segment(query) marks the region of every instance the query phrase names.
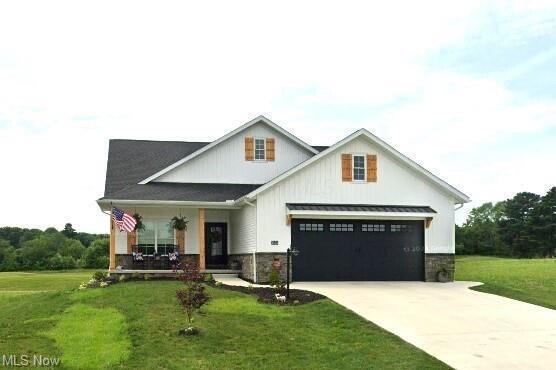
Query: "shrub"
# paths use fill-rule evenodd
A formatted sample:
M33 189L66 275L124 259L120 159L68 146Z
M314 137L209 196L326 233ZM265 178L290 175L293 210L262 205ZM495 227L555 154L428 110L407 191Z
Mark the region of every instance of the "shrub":
M107 280L108 276L106 272L100 271L98 271L94 273L92 277L93 279L100 282L105 281Z
M281 279L279 274L279 270L273 267L269 275L269 285L274 288L274 289L277 293L282 294L285 290L286 282Z
M205 290L205 286L196 282L189 281L185 283L185 288L178 290L176 294L181 306L187 317L190 327L193 320L193 314L205 304L209 301L210 297L208 295Z
M57 270L72 269L76 267L77 266L77 262L70 256L61 256L60 254L56 254L56 255L48 259L48 268L52 270Z
M208 273L206 275L205 273L203 280L205 281L203 282L209 283L213 283L215 280L212 274Z
M179 275L179 279L184 282L198 282L203 281L203 276L200 272L199 267L196 263L192 262L188 262L190 263L185 263L183 270L183 273Z
M109 262L109 239L105 238L94 240L86 250L83 256L83 267L90 268L108 268Z
M88 282L84 282L80 285L78 289L80 290L90 288L107 287L110 283L111 282L109 278L105 272L98 271L94 273L93 274L91 278Z
M269 274L269 285L271 286L276 286L280 279L279 275L279 271L275 268L273 266Z

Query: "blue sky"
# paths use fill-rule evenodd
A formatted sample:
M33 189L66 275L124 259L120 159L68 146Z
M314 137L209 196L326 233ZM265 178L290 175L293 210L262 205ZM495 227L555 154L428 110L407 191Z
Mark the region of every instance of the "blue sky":
M250 2L186 4L178 1L161 1L149 3L56 1L27 3L13 1L0 3L0 162L2 166L0 225L44 227L72 222L79 230L105 232L107 220L93 201L102 195L108 138L129 138L172 140L213 140L261 113L315 146L331 144L359 128L367 128L411 158L471 196L474 202L456 213L458 222L462 222L470 208L483 202L504 200L519 191L545 192L556 183L556 37L556 7L553 2L391 2L379 5L366 2L282 2L272 5Z

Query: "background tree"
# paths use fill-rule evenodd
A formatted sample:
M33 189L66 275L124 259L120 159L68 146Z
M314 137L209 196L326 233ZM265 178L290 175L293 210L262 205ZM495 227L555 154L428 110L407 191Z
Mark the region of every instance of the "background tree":
M99 268L107 268L109 257L108 236L103 234L76 233L70 223L61 233L54 228L49 228L44 231L36 229L30 229L15 227L0 227L0 271L60 269L68 269L80 267ZM67 235L74 235L75 238L68 238ZM81 240L85 240L87 244L82 243ZM88 244L93 248L86 248Z
M458 230L458 236L462 242L463 246L463 250L467 254L481 254L485 255L494 254L508 254L509 252L505 246L501 241L498 232L498 225L504 214L505 202L499 202L494 205L488 202L470 211L467 221Z
M530 257L534 255L538 252L539 242L539 235L534 232L533 227L533 219L534 209L539 206L541 198L539 195L528 192L521 192L505 202L505 209L504 216L499 222L501 238L507 243L511 250L513 255L525 257Z
M541 199L537 207L532 211L531 220L531 230L537 237L537 252L544 257L554 257L556 254L556 187L552 187Z
M66 223L63 230L61 232L68 238L73 238L76 236L76 232L71 223Z

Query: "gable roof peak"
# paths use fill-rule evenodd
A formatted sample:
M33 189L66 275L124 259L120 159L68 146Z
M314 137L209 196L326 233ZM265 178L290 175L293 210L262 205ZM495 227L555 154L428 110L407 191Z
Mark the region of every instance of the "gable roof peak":
M242 125L223 136L215 140L209 144L192 153L143 180L138 183L141 184L146 184L186 162L192 159L218 145L233 136L258 123L262 122L288 138L314 155L318 154L319 151L269 119L261 115L260 115L255 118Z

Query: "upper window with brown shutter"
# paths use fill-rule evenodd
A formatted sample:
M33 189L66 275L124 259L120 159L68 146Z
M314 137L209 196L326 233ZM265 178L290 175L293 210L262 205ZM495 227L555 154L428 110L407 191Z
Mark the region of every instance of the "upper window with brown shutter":
M254 155L254 159L257 160L265 160L266 158L266 140L263 138L254 138L255 150Z
M274 161L275 159L275 139L273 138L266 138L266 160L269 161Z
M353 181L352 180L352 155L350 154L343 154L341 155L342 163L342 181L347 182Z
M368 154L341 154L342 162L342 182L377 182L377 156Z
M353 181L365 181L366 172L365 169L365 156L363 155L359 155L355 154L352 156L353 166Z
M367 181L370 182L377 182L377 156L376 154L374 155L367 155Z
M249 137L245 137L245 159L248 161L274 161L276 156L275 155L275 138Z
M248 161L252 161L254 157L254 141L253 137L245 137L245 160Z

